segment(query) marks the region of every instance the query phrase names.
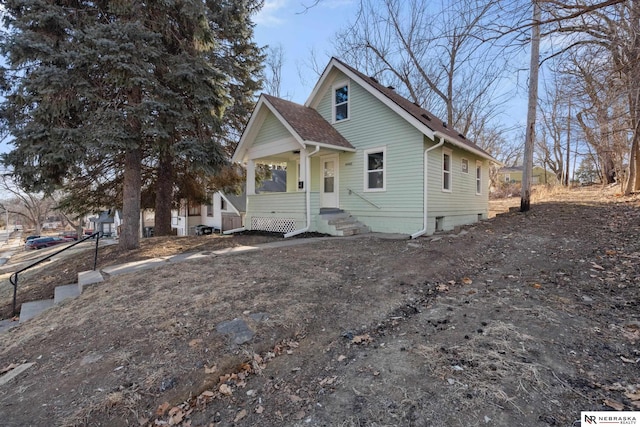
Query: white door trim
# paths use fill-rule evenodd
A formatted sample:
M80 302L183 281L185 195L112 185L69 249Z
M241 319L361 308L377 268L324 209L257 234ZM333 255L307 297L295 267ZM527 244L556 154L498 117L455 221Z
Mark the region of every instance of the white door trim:
M339 158L338 154L330 154L332 155L320 156L320 207L328 207L339 208ZM332 161L334 165L333 188L333 193L325 193L325 162Z

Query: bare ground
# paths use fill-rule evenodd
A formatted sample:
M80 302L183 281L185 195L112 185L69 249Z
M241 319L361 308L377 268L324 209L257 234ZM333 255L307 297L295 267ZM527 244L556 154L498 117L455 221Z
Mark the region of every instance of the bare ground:
M289 426L476 425L525 426L571 426L585 410L637 409L640 405L640 311L638 304L640 273L640 204L637 197L619 198L613 192L594 188L541 196L528 214L512 212L457 231L408 241L375 237L343 238L189 262L114 278L0 336L0 369L30 361L36 364L0 388L0 418L6 426L95 425ZM248 343L239 345L216 331L217 324L243 318L256 334ZM498 207L503 210L520 201L510 200ZM228 239L223 244L237 244L241 241ZM53 262L49 273L56 276Z

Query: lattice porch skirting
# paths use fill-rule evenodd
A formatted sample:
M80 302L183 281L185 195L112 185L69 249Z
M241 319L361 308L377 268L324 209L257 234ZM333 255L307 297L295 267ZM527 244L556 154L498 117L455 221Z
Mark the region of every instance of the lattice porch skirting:
M259 230L271 232L286 233L293 232L296 228L296 220L291 218L278 218L256 217L251 217L251 230Z

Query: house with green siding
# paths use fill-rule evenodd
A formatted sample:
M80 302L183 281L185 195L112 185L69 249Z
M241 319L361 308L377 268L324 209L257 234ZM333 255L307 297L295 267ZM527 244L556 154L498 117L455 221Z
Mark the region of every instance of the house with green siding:
M429 112L336 58L332 58L304 105L262 94L259 99L232 159L243 164L247 171L245 229L281 232L287 237L306 232L319 232L334 235L347 235L365 231L407 234L413 238L485 219L488 213L489 165L495 161L489 154ZM256 165L276 165L286 169L286 191L267 193L256 192L255 177Z

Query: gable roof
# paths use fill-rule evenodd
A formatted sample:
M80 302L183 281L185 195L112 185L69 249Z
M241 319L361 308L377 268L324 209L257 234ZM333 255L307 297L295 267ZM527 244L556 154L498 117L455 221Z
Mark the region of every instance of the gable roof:
M467 140L465 136L451 128L431 113L418 105L399 95L395 91L380 84L374 79L367 76L336 58L334 56L328 64L305 105L309 107L316 102L316 97L320 91L331 70L335 68L341 71L350 78L355 81L362 87L399 114L429 138L444 137L447 142L490 160L498 162L492 156L474 143Z
M329 123L313 108L262 93L243 132L237 147L232 157L232 161L237 161L249 147L246 147L247 141L253 138L261 120L264 120L266 110L270 111L291 134L301 147L305 148L306 144L355 152L355 148Z
M329 146L334 146L352 149L354 148L342 135L315 110L309 107L302 105L266 94L261 95L280 115L300 137L303 141L314 142L325 144Z

